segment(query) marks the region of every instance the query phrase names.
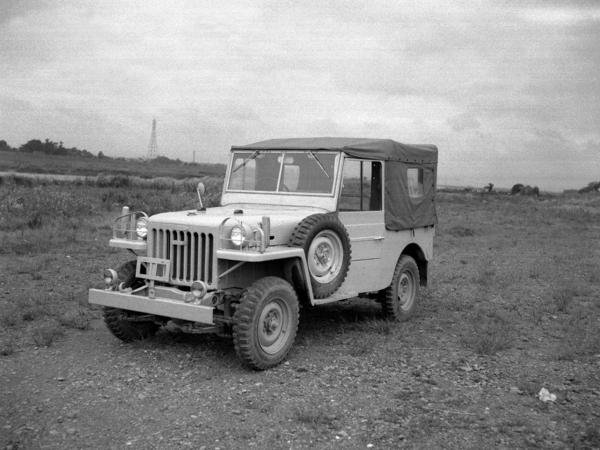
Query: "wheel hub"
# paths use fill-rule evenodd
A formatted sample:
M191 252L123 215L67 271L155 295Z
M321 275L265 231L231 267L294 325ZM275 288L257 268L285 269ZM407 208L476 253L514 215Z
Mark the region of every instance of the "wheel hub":
M414 294L414 285L413 287L414 280L407 273L403 273L400 277L398 284L398 291L397 295L401 307L405 308L408 307L413 300Z
M268 334L272 334L279 328L280 324L280 320L276 312L275 311L271 311L267 316L264 321L264 331Z
M341 242L336 233L330 230L324 230L314 238L308 251L307 260L311 274L314 277L321 283L326 283L331 281L339 272L342 266L343 251Z
M328 265L329 262L331 258L331 247L325 243L321 243L317 248L315 252L315 260L322 265Z

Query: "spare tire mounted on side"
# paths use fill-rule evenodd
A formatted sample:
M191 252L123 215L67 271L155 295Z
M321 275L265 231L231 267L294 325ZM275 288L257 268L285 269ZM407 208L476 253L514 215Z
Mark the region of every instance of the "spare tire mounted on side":
M316 214L306 217L295 227L289 242L289 246L304 248L310 275L314 298L325 298L330 296L340 287L346 276L350 265L351 255L350 239L346 229L336 214L330 213L326 214Z

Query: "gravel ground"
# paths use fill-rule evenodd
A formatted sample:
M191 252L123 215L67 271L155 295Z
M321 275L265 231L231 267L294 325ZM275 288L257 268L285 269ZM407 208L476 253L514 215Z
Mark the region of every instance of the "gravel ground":
M30 337L39 319L12 326L20 335L14 352L0 357L0 448L14 449L127 448L261 449L398 448L600 448L600 348L597 343L600 306L600 251L589 244L600 241L600 228L592 224L583 227L571 213L562 217L563 200L538 202L441 195L436 255L431 268L431 286L423 291L418 312L410 322L400 324L383 321L377 305L358 299L302 312L298 338L285 364L264 372L247 371L239 364L230 341L211 336L172 335L164 332L147 341L125 345L111 335L93 310L94 319L86 331L68 328L47 347L36 347ZM85 303L85 289L94 273L121 254L106 250L90 263L89 255L99 250L106 237L100 229L98 240L72 243L68 256L42 255L34 276L23 269L31 256L0 255L4 277L0 284L3 301L43 289L55 279L54 297L72 293L69 301ZM556 395L556 401L542 402L537 396L542 387ZM597 202L585 207L598 214Z

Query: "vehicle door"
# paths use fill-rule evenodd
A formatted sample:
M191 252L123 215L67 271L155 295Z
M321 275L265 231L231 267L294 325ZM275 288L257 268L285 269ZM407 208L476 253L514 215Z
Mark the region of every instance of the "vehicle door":
M344 158L341 190L338 202L338 213L350 236L352 255L351 266L360 267L364 269L374 269L382 255L385 231L383 204L383 161Z

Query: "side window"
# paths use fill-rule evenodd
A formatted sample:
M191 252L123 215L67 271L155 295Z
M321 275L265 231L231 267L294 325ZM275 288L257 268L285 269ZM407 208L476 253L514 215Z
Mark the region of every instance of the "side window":
M423 174L423 168L408 168L407 173L408 189L409 197L414 198L419 198L424 195Z
M381 162L377 162L353 160L345 160L344 165L343 184L339 204L339 211L376 211L381 210L381 178L382 168Z

